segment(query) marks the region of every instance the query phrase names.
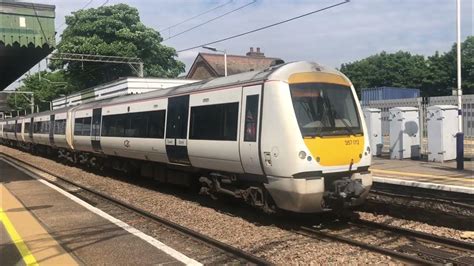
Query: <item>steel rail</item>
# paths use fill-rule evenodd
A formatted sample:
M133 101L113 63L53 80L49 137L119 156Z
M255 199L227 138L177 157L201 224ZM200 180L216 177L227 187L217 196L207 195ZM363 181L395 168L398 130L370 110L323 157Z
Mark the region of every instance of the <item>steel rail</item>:
M349 225L371 229L377 229L387 231L391 233L420 240L430 244L440 245L466 254L459 256L452 257L448 251L446 255L438 249L424 248L411 248L406 246L398 247L402 250L409 250L416 251L417 255L412 255L404 253L395 249L385 248L375 245L350 238L304 226L299 227L295 232L314 238L316 236L341 242L385 255L387 255L407 262L419 264L432 264L438 262L426 259L426 256L443 261L453 263L456 265L468 265L471 264L457 259L470 258L468 254L473 252L474 248L474 243L444 237L417 231L360 219L356 219L348 222ZM465 261L472 262L469 259ZM429 251L422 252L426 249ZM413 244L421 244L417 242Z
M389 249L366 243L360 241L330 233L325 232L304 226L294 231L308 237L317 238L316 236L333 240L362 248L371 251L379 253L385 255L393 257L406 262L425 265L432 264L433 262L414 256L402 253Z
M455 205L458 207L470 209L474 209L474 205L466 203L455 201L459 199L457 199L451 198L453 199L449 199L445 197L443 198L435 198L427 196L420 196L403 194L399 194L391 192L383 191L375 189L371 189L370 192L371 194L384 196L389 197L393 197L409 199L414 199L420 201L427 201L438 202L438 203Z
M393 232L399 234L429 241L438 244L442 244L457 249L461 249L472 252L474 249L474 243L468 242L436 235L430 234L424 232L412 230L386 224L370 221L358 219L350 222L356 225L362 225L367 227L380 229Z
M258 265L273 265L270 262L245 251L207 236L198 232L183 226L164 218L120 200L85 186L69 180L52 172L38 167L28 162L21 161L7 154L0 152L0 158L10 162L25 170L31 174L63 189L67 189L56 182L52 181L37 174L23 166L20 164L24 164L39 171L52 176L64 182L107 200L115 204L130 210L153 221L166 226L192 238L225 252L233 257L243 259L251 263Z

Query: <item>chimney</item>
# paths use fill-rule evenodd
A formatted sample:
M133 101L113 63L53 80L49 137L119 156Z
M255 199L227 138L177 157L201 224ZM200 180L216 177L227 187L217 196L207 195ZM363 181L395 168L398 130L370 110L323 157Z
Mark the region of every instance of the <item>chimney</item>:
M250 47L249 53L248 51L246 54L246 56L251 57L266 57L263 55L265 54L261 52L260 47L257 47L255 52L253 47Z

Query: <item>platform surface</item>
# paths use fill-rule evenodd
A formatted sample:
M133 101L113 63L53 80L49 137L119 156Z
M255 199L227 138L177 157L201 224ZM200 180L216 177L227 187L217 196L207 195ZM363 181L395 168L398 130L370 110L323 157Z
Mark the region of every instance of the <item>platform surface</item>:
M393 160L385 158L373 157L371 169L375 182L395 184L433 189L463 193L474 194L474 161L465 161L465 170L456 170L456 161L441 163L429 162L421 160L412 160L408 159L402 160Z
M0 159L0 218L0 265L22 265L36 263L43 265L102 265L106 264L123 265L167 264L180 265L188 263L193 264L200 264L158 241L163 247L158 248L155 242L145 240L137 234L130 233L130 225L122 226L97 213L86 207L57 190L29 176Z

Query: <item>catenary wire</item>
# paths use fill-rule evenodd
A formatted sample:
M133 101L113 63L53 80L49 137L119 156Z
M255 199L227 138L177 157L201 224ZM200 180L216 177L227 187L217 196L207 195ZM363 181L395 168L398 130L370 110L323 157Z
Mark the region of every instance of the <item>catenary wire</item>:
M233 0L231 0L223 4L217 6L199 14L186 19L180 22L170 26L165 27L167 28L162 29L158 30L162 32L170 29L183 24L194 19L218 9L223 7L233 2Z
M344 4L349 3L350 0L346 0L343 2L341 2L316 10L310 12L294 17L278 22L268 25L252 30L220 39L195 46L189 48L178 50L177 53L195 49L204 46L210 45L221 42L236 38L256 32L276 26L307 16L327 10Z
M80 11L84 9L90 5L94 0L89 0L85 5L75 12ZM58 32L66 23L66 21L64 21L58 28Z
M176 37L200 27L225 16L238 11L246 7L255 3L256 1L257 0L253 0L253 1L244 5L240 6L237 8L227 12L221 15L215 17L211 19L192 27L180 32L173 35L163 40L164 41L166 41L175 37Z

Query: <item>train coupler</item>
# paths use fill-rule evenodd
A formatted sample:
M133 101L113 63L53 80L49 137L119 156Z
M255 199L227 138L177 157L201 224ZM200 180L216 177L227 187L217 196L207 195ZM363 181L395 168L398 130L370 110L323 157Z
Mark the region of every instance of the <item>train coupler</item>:
M348 207L354 206L354 204L359 198L365 190L360 179L355 179L345 178L338 180L334 181L330 190L324 193L324 201L327 207L331 209L340 209Z

